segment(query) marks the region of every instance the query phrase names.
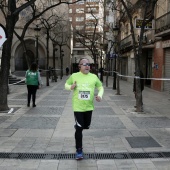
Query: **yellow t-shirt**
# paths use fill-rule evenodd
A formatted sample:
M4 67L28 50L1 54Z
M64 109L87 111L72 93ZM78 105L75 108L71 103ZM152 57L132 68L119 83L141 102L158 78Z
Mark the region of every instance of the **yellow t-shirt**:
M74 89L73 93L72 102L73 110L75 111L82 112L87 111L94 110L94 102L93 104L95 88L98 88L99 92L98 91L98 96L102 97L104 90L101 82L96 75L91 73L85 74L79 72L77 73L73 73L67 80L65 84L65 88L68 90L70 90L72 84L76 81L76 86Z

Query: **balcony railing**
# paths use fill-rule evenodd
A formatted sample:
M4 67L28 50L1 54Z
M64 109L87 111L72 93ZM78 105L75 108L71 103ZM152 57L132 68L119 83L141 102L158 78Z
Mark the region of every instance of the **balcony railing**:
M154 32L153 30L149 30L143 35L143 39L142 41L143 45L149 45L153 43L154 41ZM133 46L132 34L129 35L125 38L120 41L120 49L123 50L124 50ZM139 39L139 35L137 34L135 34L135 39L136 45L138 45Z
M167 13L160 17L155 20L155 33L159 33L166 30L170 29L170 12Z
M131 46L132 46L132 36L130 35L120 41L120 49L122 50Z

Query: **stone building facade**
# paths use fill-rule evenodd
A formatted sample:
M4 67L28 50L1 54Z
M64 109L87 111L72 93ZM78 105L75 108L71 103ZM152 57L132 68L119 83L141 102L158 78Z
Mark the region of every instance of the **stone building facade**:
M18 71L26 71L28 68L27 64L26 59L24 56L24 50L20 41L16 36L15 33L13 37L12 48L10 65L10 69L11 73L14 73ZM35 29L36 25L40 23L37 19L29 27L26 32L24 39L26 46L27 50L27 54L31 61L35 61L36 55L36 39L34 27ZM38 64L40 69L45 70L49 69L46 67L47 63L47 38L45 30L41 27L38 38ZM49 67L53 67L53 55L55 55L55 59L56 67L55 67L59 73L61 68L60 53L59 47L55 42L55 46L54 44L50 39L49 41ZM68 5L66 4L60 4L60 5L46 12L44 15L46 18L51 17L50 16L52 12L57 16L63 17L63 21L64 20L69 23ZM62 46L63 67L64 75L65 73L65 69L68 65L69 69L71 65L70 56L71 56L70 47L71 43L70 42L71 38L69 38L66 43ZM19 16L20 16L19 20L16 25L15 30L19 35L21 35L23 30L23 26L29 19L31 12L29 7L28 7L22 11ZM0 23L4 25L5 26L3 15L0 15ZM70 23L67 27L69 34L71 30ZM48 7L48 5L51 5L47 0L44 7ZM3 46L0 48L3 49Z

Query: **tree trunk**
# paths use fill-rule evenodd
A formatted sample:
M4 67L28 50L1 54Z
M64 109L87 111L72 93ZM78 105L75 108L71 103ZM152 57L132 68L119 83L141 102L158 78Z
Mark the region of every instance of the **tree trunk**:
M118 71L117 76L117 93L115 94L120 95L120 83L119 82L120 78L118 74L119 72L120 74L120 63L119 56L118 54L117 63L117 73Z
M17 16L13 16L10 14L7 16L6 23L7 39L5 43L3 45L2 55L1 62L0 79L0 111L4 111L9 109L7 100L8 88L8 79L10 66L11 52L12 42L13 38L13 34L15 25L17 18ZM12 13L15 8L15 1L11 1L10 7L11 13Z
M136 79L136 107L137 105L136 110L138 112L142 112L143 111L142 106L142 102L143 104L142 99L142 93L140 87L141 87L140 80L141 79Z
M54 71L53 69L54 77L55 82L57 82L57 76L55 68L55 53L56 55L55 50L56 52L55 48L55 44L53 44L53 67Z
M60 79L62 79L62 55L61 50L62 52L61 47L61 45L59 45L60 51Z
M63 55L62 53L61 60L61 80L63 77Z
M138 112L142 112L143 111L142 104L143 103L142 98L141 86L141 82L139 78L137 78L136 81L136 111ZM140 59L138 54L137 53L136 60L136 76L140 77Z
M106 71L107 69L106 76L106 87L108 87L108 83L109 71L109 60L110 59L106 58ZM109 56L110 56L110 55L109 54Z
M47 47L47 58L46 71L47 69L46 74L46 86L49 86L49 75L51 71L50 69L49 71L49 33L47 30L47 43L46 41L47 45L46 43ZM53 75L50 77L53 78Z
M1 93L0 98L0 111L4 111L9 109L7 102L8 87L8 83L9 69L9 64L10 58L9 60L11 53L10 55L10 51L9 49L11 48L7 48L10 46L9 37L8 40L4 43L2 53L1 65L0 78L1 76L0 81L0 95Z

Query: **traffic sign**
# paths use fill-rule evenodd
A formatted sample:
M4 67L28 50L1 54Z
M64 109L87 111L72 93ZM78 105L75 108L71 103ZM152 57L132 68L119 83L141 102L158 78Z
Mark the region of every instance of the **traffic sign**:
M142 25L144 21L143 19L136 18L135 23L135 27L137 28L141 28ZM144 28L147 29L152 29L153 28L153 24L152 21L149 21L145 26ZM146 23L148 19L146 19L145 21Z
M6 37L6 31L4 26L0 24L0 48L6 40L7 38L6 39L7 35Z

